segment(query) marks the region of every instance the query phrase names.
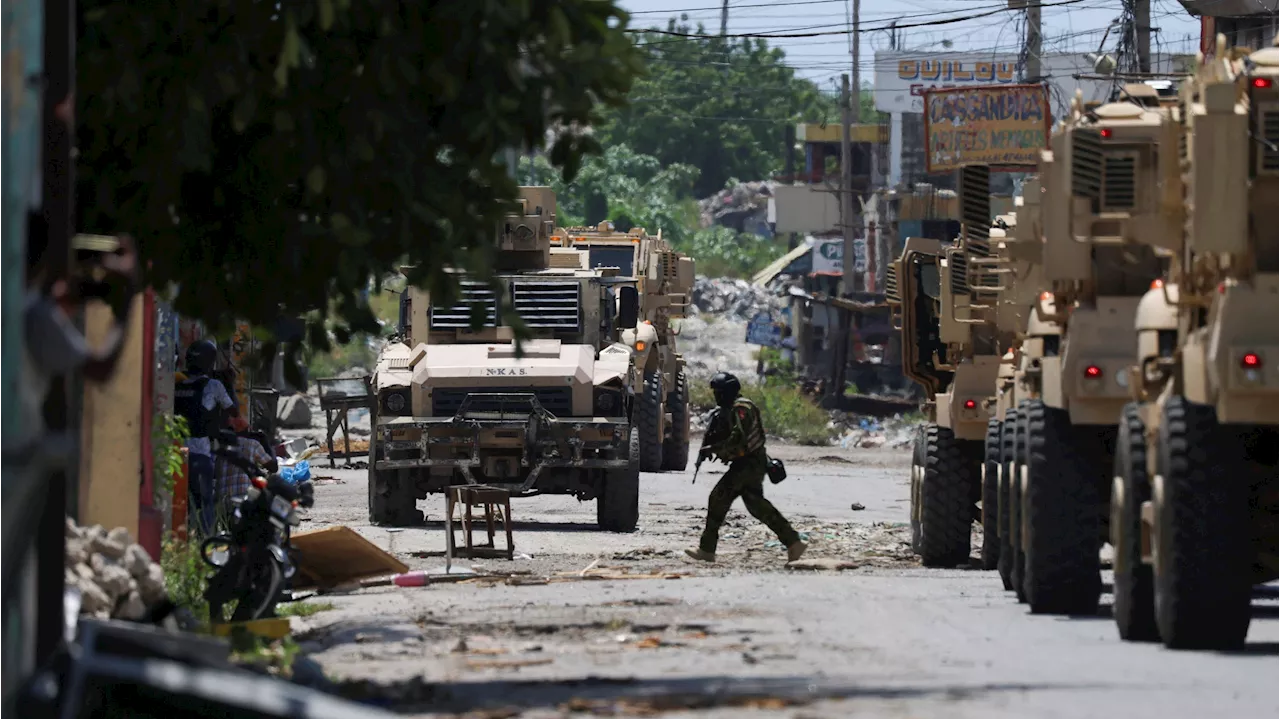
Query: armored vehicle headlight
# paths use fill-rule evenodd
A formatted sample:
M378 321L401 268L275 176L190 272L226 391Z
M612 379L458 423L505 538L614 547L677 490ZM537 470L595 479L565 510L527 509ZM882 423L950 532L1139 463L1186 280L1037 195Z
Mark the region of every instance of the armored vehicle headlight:
M595 412L605 416L620 413L622 409L622 398L620 389L611 387L596 387L594 395L594 404Z
M382 405L384 410L389 414L397 415L403 413L407 408L409 404L406 392L401 390L385 393L382 398Z

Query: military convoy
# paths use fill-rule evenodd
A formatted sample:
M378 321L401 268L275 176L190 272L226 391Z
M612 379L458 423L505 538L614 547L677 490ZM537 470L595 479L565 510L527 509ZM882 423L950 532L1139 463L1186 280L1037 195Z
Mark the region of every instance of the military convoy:
M912 469L912 544L927 566L968 562L970 520L983 519L983 567L996 566L1005 585L1037 613L1096 615L1102 589L1100 551L1109 541L1114 552L1115 621L1125 640L1159 640L1174 648L1223 648L1241 645L1249 628L1252 585L1277 579L1278 484L1276 471L1280 236L1277 232L1277 91L1279 50L1270 47L1252 54L1228 49L1220 36L1215 60L1203 61L1174 98L1145 85L1128 85L1116 101L1087 109L1079 96L1056 129L1012 216L984 216L985 169L962 170L964 214L961 237L950 246L910 238L891 270L888 296L903 333L904 365L929 394L929 422L918 435Z
M570 227L553 237L553 245L585 251L591 268L616 268L621 275L636 278L641 304L640 320L635 327L624 330L620 339L634 351L636 368L638 373L635 421L640 433L642 472L681 471L687 467L690 442L690 415L689 394L684 359L676 347L677 331L671 321L685 316L694 282L694 264L692 259L675 251L659 235L651 236L642 228L633 228L625 233L616 231L612 223L605 221L594 227Z
M563 229L556 225L556 195L545 186L520 189L519 206L498 230L495 274L491 283L459 275L459 301L441 304L414 287L402 293L399 332L380 354L371 382L376 397L369 461L369 513L374 524L403 525L421 519L415 501L459 483L503 488L513 495L564 494L597 501L597 519L601 529L625 532L636 529L639 471L684 470L689 448L688 390L671 320L682 316L693 281L693 262L642 230L614 234L611 227ZM516 328L503 322L503 308L512 309L529 334L517 344Z

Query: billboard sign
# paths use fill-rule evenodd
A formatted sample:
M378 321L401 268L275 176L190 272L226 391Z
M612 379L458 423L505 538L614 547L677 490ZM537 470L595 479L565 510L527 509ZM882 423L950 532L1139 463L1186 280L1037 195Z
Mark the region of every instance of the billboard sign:
M831 239L814 242L812 253L812 275L841 275L843 271L843 239ZM855 238L853 242L854 252L854 271L859 273L866 271L866 243L864 239Z
M928 91L925 95L924 129L926 144L926 168L929 173L949 172L969 165L986 165L994 169L1014 169L1033 168L1038 164L1041 150L1046 149L1051 120L1046 88L1040 85L1017 85L1005 87L976 87Z
M1018 55L986 52L948 52L888 51L875 54L875 106L878 111L889 113L923 113L925 92L932 90L979 86L1006 87L1020 84ZM1089 79L1095 73L1089 61L1078 53L1050 53L1042 56L1041 72L1052 89L1054 114L1061 117L1067 110L1065 105L1078 89L1082 90L1086 101L1105 101L1113 88L1110 79ZM1154 52L1151 59L1153 73L1179 73L1187 68L1188 56Z

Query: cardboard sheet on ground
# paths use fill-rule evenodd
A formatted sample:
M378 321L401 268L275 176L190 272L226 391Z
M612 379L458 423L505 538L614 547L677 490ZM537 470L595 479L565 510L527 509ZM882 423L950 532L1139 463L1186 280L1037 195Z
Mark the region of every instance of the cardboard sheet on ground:
M294 534L290 540L298 555L299 568L292 585L296 589L318 587L323 589L368 578L407 572L409 567L348 527L338 526Z

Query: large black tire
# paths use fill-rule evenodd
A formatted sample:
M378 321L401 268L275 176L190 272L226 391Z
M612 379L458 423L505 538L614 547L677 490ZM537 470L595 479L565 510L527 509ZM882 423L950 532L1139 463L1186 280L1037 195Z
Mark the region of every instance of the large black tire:
M630 461L627 468L606 471L603 485L597 499L597 521L600 529L612 532L634 532L638 524L638 506L641 448L639 429L632 426L629 433L628 454Z
M951 430L930 423L925 429L925 459L923 475L919 483L919 496L921 524L920 557L925 567L952 567L968 563L970 551L970 529L973 519L972 488L977 481L978 463L971 460L961 441L956 440Z
M917 513L919 498L919 484L925 462L926 452L925 430L924 426L918 426L913 439L912 456L912 463L910 479L910 515L911 545L912 551L918 555L920 551L921 533L921 525L917 518Z
M670 431L663 448L663 468L670 471L684 471L688 464L690 445L690 421L689 390L685 373L681 371L676 374L675 387L668 395L668 406L670 414Z
M1151 566L1143 563L1141 543L1142 530L1141 509L1144 502L1150 500L1150 486L1147 469L1147 449L1144 424L1137 404L1127 404L1122 412L1117 439L1111 497L1110 540L1114 550L1114 600L1113 615L1121 638L1128 641L1153 641L1160 638L1155 621L1153 575Z
M660 472L663 468L663 442L662 421L664 392L661 372L646 372L644 379L643 390L636 405L635 418L640 434L640 470L646 472Z
M1014 556L1012 540L1013 529L1010 523L1010 501L1012 497L1010 487L1011 477L1016 468L1014 460L1014 439L1017 422L1017 412L1013 408L1006 410L1000 436L1000 468L998 488L998 529L1000 545L1000 554L997 569L1005 590L1009 591L1013 589L1012 572L1014 564Z
M1154 493L1156 515L1155 540L1155 613L1160 636L1167 647L1181 649L1232 649L1244 643L1251 618L1251 570L1253 555L1249 533L1248 485L1230 437L1220 430L1214 409L1174 395L1163 407L1156 467L1163 482Z
M410 526L423 523L424 517L416 508L417 493L411 471L406 469L379 471L375 469L378 456L376 443L378 436L376 432L369 437L368 478L368 500L369 520L372 524L382 526ZM376 402L370 417L371 427L377 429L377 409Z
M1066 410L1049 407L1038 399L1027 404L1027 483L1022 498L1022 515L1026 527L1025 544L1024 589L1033 614L1096 615L1101 592L1099 551L1100 519L1099 483L1091 463L1093 447L1078 437L1097 428L1092 427L1074 428Z
M1013 562L1011 578L1016 597L1020 603L1027 603L1024 578L1026 562L1025 545L1026 527L1023 519L1022 502L1022 479L1027 461L1027 402L1023 401L1016 412L1012 473L1010 480L1010 520Z
M1001 459L1002 421L993 417L988 424L988 430L984 446L984 460L982 470L982 481L981 510L983 533L983 541L981 551L981 563L984 570L997 569L1000 556L1000 545L998 517Z

